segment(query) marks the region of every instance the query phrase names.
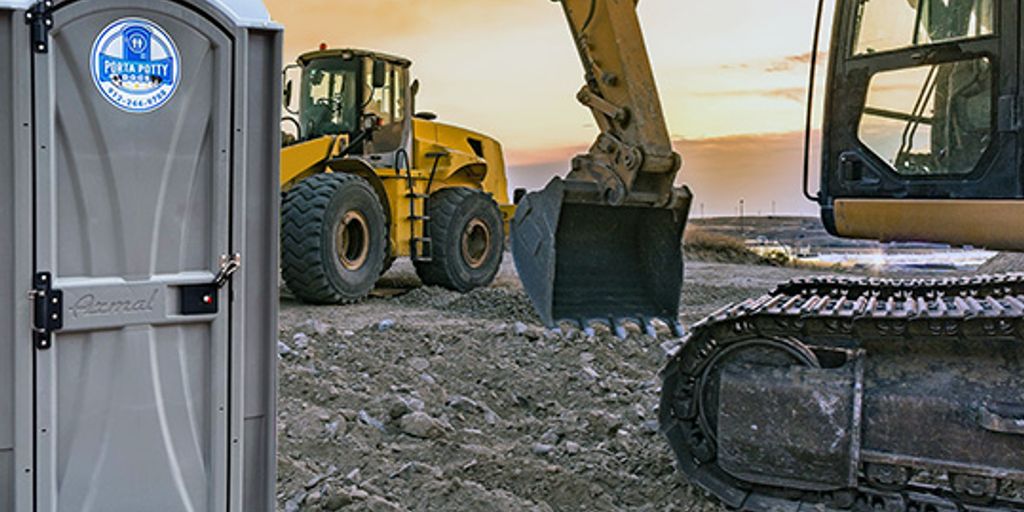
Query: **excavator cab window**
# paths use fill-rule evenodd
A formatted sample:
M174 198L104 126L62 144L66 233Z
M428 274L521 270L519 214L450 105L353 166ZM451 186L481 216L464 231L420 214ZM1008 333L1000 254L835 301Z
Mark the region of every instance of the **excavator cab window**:
M859 0L857 9L855 55L862 55L961 39L986 36L994 33L994 0Z
M893 171L904 176L966 175L972 172L988 147L993 131L993 67L988 56L882 71L871 77L860 122L859 138L874 154L890 164ZM958 40L994 35L994 0L860 0L856 20L855 56Z
M875 75L870 82L859 131L861 141L876 155L888 162L897 174L908 176L966 175L971 173L989 146L993 131L992 98L992 64L986 57L883 72Z
M335 135L355 132L358 127L359 104L358 100L359 80L358 65L357 61L334 58L323 58L311 61L304 69L303 74L299 121L302 127L303 137L308 139L328 135Z

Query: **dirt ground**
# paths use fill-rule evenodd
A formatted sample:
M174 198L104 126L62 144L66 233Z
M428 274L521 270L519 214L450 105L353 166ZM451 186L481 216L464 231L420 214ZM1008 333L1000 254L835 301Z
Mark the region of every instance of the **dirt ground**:
M285 297L282 301L280 343L279 470L278 501L280 510L393 510L600 511L719 510L675 474L671 452L656 428L659 376L671 339L666 328L658 340L634 331L623 341L604 330L589 339L582 334L556 335L542 328L518 282L509 255L494 286L463 295L436 288L416 288L406 294L343 307L310 307ZM763 293L777 283L809 272L805 270L689 262L682 307L684 322L693 322L726 304ZM411 265L400 261L381 283L385 287L413 287L419 285Z

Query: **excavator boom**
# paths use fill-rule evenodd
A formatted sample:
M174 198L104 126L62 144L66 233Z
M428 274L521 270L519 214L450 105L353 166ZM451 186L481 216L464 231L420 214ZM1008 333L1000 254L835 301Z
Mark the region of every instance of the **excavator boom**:
M554 178L543 191L526 195L520 204L512 228L512 249L519 275L542 320L550 326L569 320L587 331L592 323L606 323L622 335L624 322L635 322L650 329L650 320L662 320L676 330L683 268L681 241L692 197L688 189L673 186L682 161L672 148L634 0L561 0L585 72L585 84L576 98L591 111L601 132L587 153L576 157L566 178Z

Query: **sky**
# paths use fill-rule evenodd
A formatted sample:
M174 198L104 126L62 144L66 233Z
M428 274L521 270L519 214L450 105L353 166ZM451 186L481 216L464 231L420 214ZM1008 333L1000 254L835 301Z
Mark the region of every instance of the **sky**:
M412 74L422 82L416 110L436 112L441 121L472 128L497 138L504 145L511 187L540 188L555 174L565 174L573 155L586 150L598 133L589 111L574 100L582 83L583 72L559 4L546 0L265 0L275 20L286 26L285 51L286 63L323 42L333 47L359 47L401 55L413 61ZM734 215L742 198L748 214L794 214L816 214L817 207L803 199L801 192L802 139L808 66L816 0L640 0L639 11L671 135L685 162L678 181L695 192L694 215Z

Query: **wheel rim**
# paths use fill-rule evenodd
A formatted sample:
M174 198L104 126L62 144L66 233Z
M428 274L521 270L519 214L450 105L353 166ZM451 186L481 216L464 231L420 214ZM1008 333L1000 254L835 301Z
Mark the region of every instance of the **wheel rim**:
M335 249L337 257L344 269L352 271L360 269L367 262L369 251L369 227L365 216L360 212L353 210L345 213L335 230Z
M485 263L490 251L491 241L491 231L487 224L480 219L474 218L467 225L462 234L461 240L462 254L464 260L469 267L476 269L482 267Z

